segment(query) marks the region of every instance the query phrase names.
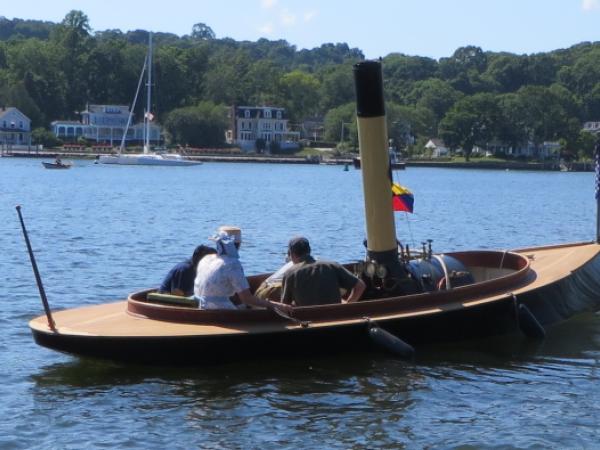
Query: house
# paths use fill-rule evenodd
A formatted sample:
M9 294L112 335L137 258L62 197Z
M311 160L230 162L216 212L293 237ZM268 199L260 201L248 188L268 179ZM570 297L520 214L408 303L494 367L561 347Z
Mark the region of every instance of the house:
M585 122L583 126L583 131L586 131L595 134L600 134L600 122L595 122L589 121L591 122Z
M127 126L130 114L130 108L126 105L88 105L85 111L81 112L82 121L55 121L51 123L53 134L64 141L76 141L81 137L88 140L113 146L120 144L126 128L125 144L141 144L144 140L144 128L143 123ZM162 144L161 127L150 121L149 128L151 144Z
M445 145L443 141L439 139L433 138L428 141L425 146L427 150L431 151L432 158L445 157L449 156L449 149Z
M10 146L25 146L29 147L31 144L31 121L28 117L15 107L0 107L0 146L3 148L7 148Z
M230 144L237 145L244 151L250 152L256 149L256 141L261 138L265 143L268 150L270 143L278 143L281 149L298 148L298 144L300 133L288 130L288 120L286 116L284 108L265 106L232 106L229 113L230 123L230 128L226 133L226 142Z
M505 147L504 154L514 157L534 158L545 159L559 156L561 146L559 142L551 141L544 141L543 143L536 145L533 141L528 141L513 147Z
M317 142L324 140L324 119L321 117L312 117L304 120L301 125L301 138L308 141Z

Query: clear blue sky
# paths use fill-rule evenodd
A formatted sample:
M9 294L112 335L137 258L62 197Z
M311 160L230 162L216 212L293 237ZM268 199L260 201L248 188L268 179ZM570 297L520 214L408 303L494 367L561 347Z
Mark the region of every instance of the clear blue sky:
M58 22L72 9L82 10L87 15L93 30L118 29L124 31L138 29L173 33L180 35L189 34L194 23L204 23L211 27L218 38L229 37L234 39L255 41L262 37L273 40L284 39L298 48L313 48L325 43L345 42L362 50L369 59L395 52L437 58L451 55L459 46L476 45L487 51L506 51L520 54L542 52L568 47L580 42L600 40L600 0L365 0L361 1L345 0L158 0L21 0L1 2L0 15L10 18L37 19Z

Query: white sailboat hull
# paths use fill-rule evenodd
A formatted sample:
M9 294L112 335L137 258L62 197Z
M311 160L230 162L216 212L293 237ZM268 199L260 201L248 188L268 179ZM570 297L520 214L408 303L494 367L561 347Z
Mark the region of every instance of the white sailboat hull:
M131 154L129 155L102 155L96 160L100 164L127 165L142 165L165 166L190 166L201 165L203 162L183 159L180 155L143 154Z

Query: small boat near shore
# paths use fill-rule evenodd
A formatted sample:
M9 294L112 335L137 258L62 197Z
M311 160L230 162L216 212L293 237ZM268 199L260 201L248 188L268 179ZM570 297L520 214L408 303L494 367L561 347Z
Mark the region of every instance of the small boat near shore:
M47 169L69 169L72 167L72 163L52 162L42 162L42 165Z
M17 209L46 314L30 321L29 325L35 341L42 346L76 355L150 364L207 364L265 357L296 357L377 349L389 351L403 358L411 357L424 344L519 333L531 339L543 339L550 326L578 314L600 310L600 214L598 220L596 241L507 250L478 250L444 253L433 252L431 240L416 251L399 243L396 236L392 199L381 62L365 61L354 66L357 100L358 131L365 206L366 254L363 260L350 263L345 266L365 282L367 289L359 302L297 307L289 315L266 309L201 310L188 298L157 295L154 288L136 292L117 302L52 312L48 305L19 207ZM251 290L255 291L268 274L248 277Z

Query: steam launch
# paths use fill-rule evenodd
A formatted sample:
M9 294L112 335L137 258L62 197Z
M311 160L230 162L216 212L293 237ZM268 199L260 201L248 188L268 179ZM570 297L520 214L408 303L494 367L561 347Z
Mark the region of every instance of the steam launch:
M46 314L33 319L29 324L36 342L45 347L78 355L149 364L203 364L269 356L282 357L299 357L321 353L333 355L350 351L389 351L400 357L418 356L421 344L517 333L525 339L543 339L554 324L578 314L600 309L600 244L593 241L509 250L479 250L437 253L430 239L417 250L402 244L396 234L381 63L377 61L363 61L354 66L358 128L364 201L365 258L345 264L346 268L362 279L368 287L359 302L321 305L315 298L315 306L294 307L292 315L278 315L268 309L202 310L185 298L166 298L149 289L132 293L126 298L111 303L57 311L50 308L60 306L61 299L46 299L37 269L35 273ZM270 274L248 276L251 290L255 290ZM356 246L363 246L363 236L356 236ZM28 246L33 267L36 259ZM29 242L23 221L23 233Z

